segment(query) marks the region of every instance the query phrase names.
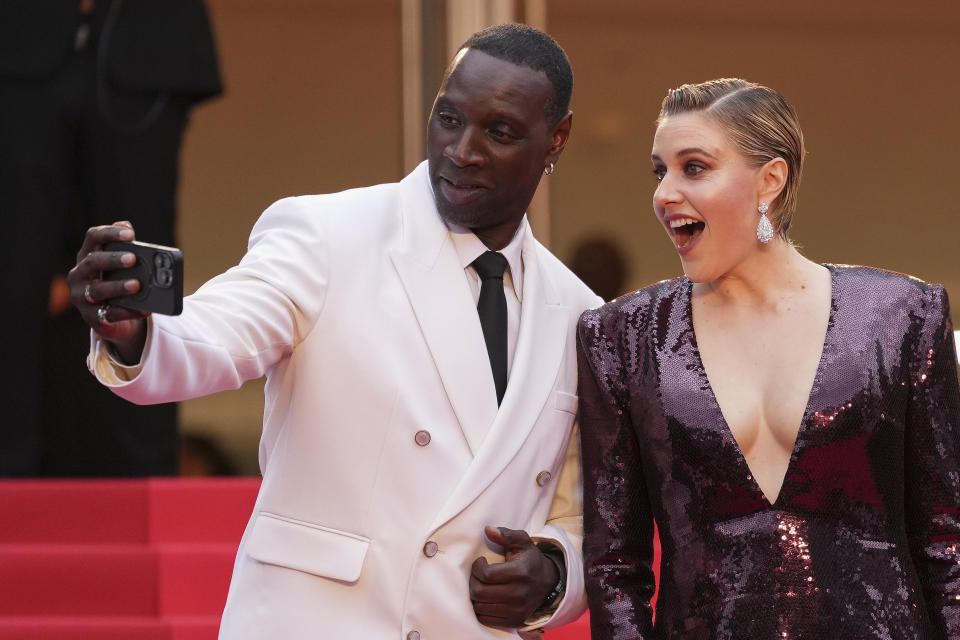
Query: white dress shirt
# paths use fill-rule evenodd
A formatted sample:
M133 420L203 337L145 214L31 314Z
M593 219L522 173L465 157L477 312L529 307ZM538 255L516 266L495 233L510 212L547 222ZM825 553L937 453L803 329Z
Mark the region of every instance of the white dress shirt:
M525 235L532 233L525 215L508 245L499 251L506 259L508 266L504 274L503 282L507 308L507 366L508 384L518 337L522 304L523 278L522 245ZM477 236L470 229L447 223L451 238L472 293L475 304L479 301L481 279L471 264L479 256L489 250Z

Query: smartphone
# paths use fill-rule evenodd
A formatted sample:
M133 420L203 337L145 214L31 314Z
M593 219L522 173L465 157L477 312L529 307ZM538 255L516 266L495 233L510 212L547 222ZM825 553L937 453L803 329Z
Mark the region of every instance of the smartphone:
M116 280L137 279L141 284L140 292L108 300L109 304L132 309L168 315L178 315L182 312L183 289L183 259L181 251L177 248L136 241L131 242L114 242L104 245L103 251L120 251L131 252L136 255L136 264L132 267L107 271L103 273L104 280Z

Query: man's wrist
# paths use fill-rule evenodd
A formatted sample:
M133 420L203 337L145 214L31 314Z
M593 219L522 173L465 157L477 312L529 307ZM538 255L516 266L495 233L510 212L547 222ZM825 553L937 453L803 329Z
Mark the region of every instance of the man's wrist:
M536 613L543 613L550 612L562 598L565 592L566 584L566 569L563 551L553 544L548 542L541 542L536 545L547 559L554 564L557 570L558 580L536 610Z

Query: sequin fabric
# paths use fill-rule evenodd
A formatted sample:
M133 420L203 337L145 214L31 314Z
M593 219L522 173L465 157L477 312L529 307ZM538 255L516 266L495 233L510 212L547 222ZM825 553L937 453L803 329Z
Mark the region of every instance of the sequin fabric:
M585 535L584 557L593 639L775 640L939 640L960 638L960 390L947 295L942 287L878 269L832 265L832 304L823 353L780 494L771 505L755 482L714 398L698 353L691 312L692 283L685 278L662 282L583 314L579 327ZM655 590L652 557L655 520L663 552L654 626L650 600Z

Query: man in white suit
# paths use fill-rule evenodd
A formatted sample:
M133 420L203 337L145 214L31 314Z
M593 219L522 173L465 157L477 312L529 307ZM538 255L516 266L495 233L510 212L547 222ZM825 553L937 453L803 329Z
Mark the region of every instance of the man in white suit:
M561 625L583 613L579 439L573 427L578 402L574 326L582 310L602 302L531 235L525 212L542 176L551 173L570 135L572 72L563 50L547 35L523 25L503 25L475 33L453 59L433 107L428 132L429 158L400 182L332 194L283 199L267 209L255 226L243 261L186 298L180 317L147 317L109 302L139 289L138 281L99 281L100 272L128 265L133 253L101 251L106 242L134 238L126 223L90 229L69 279L75 304L94 330L89 365L98 378L121 396L138 403L178 400L238 387L246 380L267 375L260 457L263 483L238 553L220 633L222 639L390 638L422 640L510 638L525 630ZM490 251L503 274L478 274ZM494 299L498 325L477 316Z

